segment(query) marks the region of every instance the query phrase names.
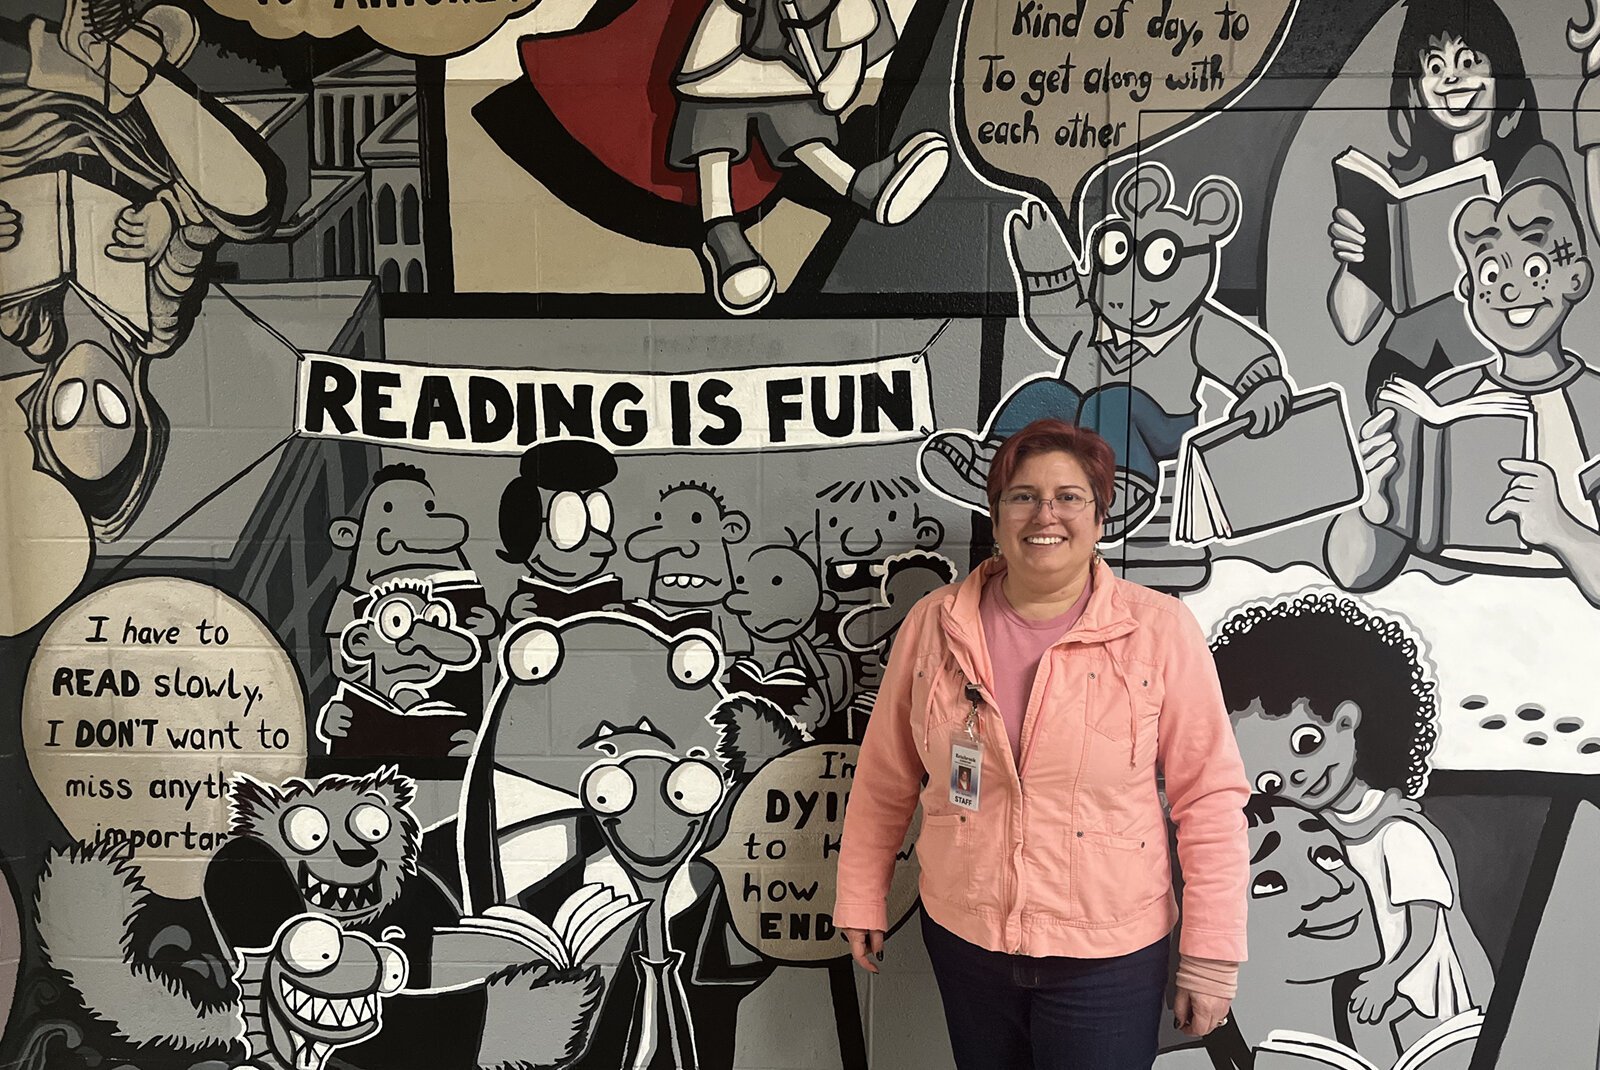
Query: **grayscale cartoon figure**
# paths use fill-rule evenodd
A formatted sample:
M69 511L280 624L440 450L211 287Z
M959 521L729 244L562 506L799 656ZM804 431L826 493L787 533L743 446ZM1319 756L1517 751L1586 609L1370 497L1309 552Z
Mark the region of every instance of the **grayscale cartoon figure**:
M623 1066L640 1067L661 1064L685 1068L700 1067L689 1004L680 973L685 953L673 947L668 928L667 892L676 875L689 864L705 843L711 818L727 792L723 770L703 748L690 748L684 756L673 754L672 742L642 717L634 727L619 729L603 721L587 742L606 757L585 772L579 793L585 810L596 823L608 847L646 904L641 939L629 955L638 983Z
M411 961L411 980L416 987L428 986L432 930L459 920L461 909L444 883L419 864L421 836L411 805L415 783L389 766L360 778L331 773L314 781L291 780L275 787L240 773L229 784L230 838L208 862L203 894L213 923L229 948L264 946L284 920L308 911L323 914L344 927L393 941Z
M1563 155L1543 134L1540 104L1511 21L1495 0L1407 0L1395 44L1387 118L1393 141L1384 168L1398 185L1431 180L1445 183L1481 164L1494 173L1501 191L1538 178L1572 191ZM1480 361L1484 346L1463 321L1449 288L1424 281L1448 276L1449 260L1440 265L1416 261L1416 254L1392 260L1390 250L1414 245L1403 236L1390 238L1385 224L1353 204L1335 207L1327 232L1336 269L1329 286L1326 305L1337 334L1353 347L1384 326L1365 376L1368 402L1392 376L1423 386L1451 369ZM1572 115L1578 150L1586 151L1594 137L1594 113ZM1374 270L1394 262L1413 293L1397 301L1390 271L1374 277ZM1367 261L1369 242L1379 265ZM1382 296L1368 284L1376 281Z
M1462 907L1454 853L1448 840L1415 801L1424 791L1437 728L1437 698L1431 670L1416 642L1398 622L1371 615L1346 596L1311 592L1283 602L1248 606L1222 623L1212 650L1246 770L1256 789L1316 811L1338 837L1352 871L1364 881L1372 901L1382 953L1364 965L1346 1008L1356 1048L1385 1066L1432 1029L1468 1010L1487 1007L1494 983L1489 961Z
M684 622L713 630L726 654L750 653L752 639L726 604L734 583L730 548L746 539L750 526L747 514L728 506L716 489L704 482L686 481L661 490L653 522L627 536L623 547L630 561L652 564L648 602L665 614L681 617Z
M345 930L326 917L308 913L283 922L270 946L238 950L239 963L235 978L241 993L244 1023L253 1061L240 1070L323 1070L334 1050L351 1046L382 1031L382 1004L406 985L408 961L400 949L357 932Z
M341 755L440 756L451 753L468 754L480 716L432 696L432 690L448 673L475 669L480 653L477 639L457 622L454 605L434 594L429 580L401 579L374 586L368 598L356 604L360 616L344 627L339 648L348 665L356 666L355 678L341 679L333 697L324 705L317 723L318 735Z
M1588 601L1600 606L1600 476L1594 444L1600 443L1600 373L1564 343L1563 326L1594 285L1582 218L1565 190L1550 181L1534 180L1512 187L1498 203L1482 196L1466 202L1455 216L1454 235L1461 272L1458 309L1492 357L1447 372L1420 389L1394 379L1379 390L1375 415L1360 428L1360 452L1371 490L1360 509L1341 514L1329 529L1325 554L1331 576L1345 588L1362 592L1388 583L1416 553L1463 570L1570 576ZM1419 491L1430 484L1440 488L1432 498Z
M555 619L578 612L608 608L622 603L621 579L607 568L618 547L611 535L613 519L612 501L604 488L617 474L616 460L602 444L583 440L557 440L538 443L521 456L518 473L501 494L498 526L504 548L496 552L501 559L527 567L506 605L504 615L507 622L539 616Z
M1373 965L1380 957L1377 923L1365 883L1351 870L1343 843L1323 816L1282 795L1260 793L1252 795L1245 808L1251 855L1248 925L1251 965L1241 970L1232 1012L1247 1043L1254 1046L1274 1029L1288 1029L1330 1039L1337 1035L1346 1016L1333 997L1338 979Z
M175 74L197 46L196 20L179 6L69 0L59 27L34 16L26 22L25 82L0 86L0 246L7 268L0 282L0 336L43 366L41 377L23 396L37 467L59 479L75 495L98 540L117 540L129 527L148 498L164 458L168 429L164 413L148 388L148 360L170 355L193 330L220 244L258 240L274 232L286 195L282 164L253 130ZM66 303L70 292L88 311Z
M343 636L346 627L362 615L357 606L379 585L402 579L429 580L433 595L447 595L455 610L455 620L481 641L498 632L500 621L468 566L463 549L469 533L466 518L443 510L424 470L405 463L387 464L373 475L370 488L356 516L335 518L329 524L329 537L335 548L352 551L348 573L333 603L325 629L336 675L359 682L368 672L361 662L346 661ZM467 710L481 705L481 685L474 703L467 695L456 705Z
M269 944L279 927L309 911L347 931L394 944L409 962L409 976L394 1000L387 1029L349 1038L338 1060L360 1070L398 1070L445 1065L491 1068L509 1065L508 1054L515 1047L524 1066L563 1067L578 1057L587 1045L603 985L597 968L575 964L558 965L531 958L501 964L490 973L462 980L460 956L439 951L440 934L463 920L455 895L420 861L421 835L411 806L415 783L390 767L360 778L331 774L314 781L291 780L274 787L240 775L230 785L230 839L207 866L205 905L229 953ZM534 1037L524 1033L528 1021L544 1026Z
M949 164L949 143L940 133L925 131L912 135L885 158L858 168L839 156L840 116L858 98L865 71L893 50L897 38L888 5L880 0L709 0L672 79L678 106L667 154L671 168L696 171L706 232L702 251L709 268L711 291L724 311L737 315L753 313L769 301L776 289L775 273L749 241L734 214L731 169L748 155L753 136L771 162L783 169L801 164L881 225L896 225L911 217L938 186Z
M1201 378L1213 380L1236 395L1228 416L1249 418L1249 435L1267 435L1284 420L1292 392L1279 348L1271 337L1213 300L1223 248L1238 224L1242 204L1236 186L1224 176L1207 177L1192 190L1186 206L1175 200L1172 175L1159 163L1144 163L1123 176L1111 195L1115 212L1089 229L1086 263L1080 263L1042 205L1034 201L1008 217L1008 242L1017 275L1025 320L1032 335L1062 360L1057 375L1026 380L1003 400L983 434L943 430L928 439L918 459L925 483L944 496L977 511L986 510L985 482L994 453L1002 441L1037 418L1058 418L1099 431L1118 453L1116 501L1105 521L1105 539L1112 542L1134 531L1157 506L1162 463L1177 458L1183 435L1198 426Z
M771 699L809 730L816 731L851 702L851 662L834 638L822 632L818 622L838 605L834 594L823 589L820 570L791 532L791 541L758 547L740 569L726 606L752 638L754 654L736 661L730 668L728 689Z

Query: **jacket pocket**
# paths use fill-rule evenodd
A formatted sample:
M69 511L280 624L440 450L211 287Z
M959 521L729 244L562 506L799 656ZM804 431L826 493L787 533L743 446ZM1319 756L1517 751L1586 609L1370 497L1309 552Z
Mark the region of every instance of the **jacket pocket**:
M1159 681L1153 664L1139 659L1125 658L1114 664L1108 658L1100 667L1092 671L1087 722L1098 733L1116 741L1126 741L1135 722L1141 735L1158 719L1160 711Z
M965 901L969 898L973 867L970 852L972 817L967 814L924 814L917 847L922 887L937 897Z
M1166 868L1167 845L1164 839L1152 836L1141 839L1096 831L1068 832L1073 860L1073 882L1076 918L1090 925L1113 924L1141 913L1155 900L1165 895L1171 881Z

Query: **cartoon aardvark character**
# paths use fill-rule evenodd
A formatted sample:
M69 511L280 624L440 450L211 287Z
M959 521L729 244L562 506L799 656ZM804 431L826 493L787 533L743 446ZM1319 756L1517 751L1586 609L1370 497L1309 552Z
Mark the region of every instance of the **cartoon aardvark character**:
M951 430L930 437L919 458L924 481L946 497L980 511L987 508L985 486L990 462L1001 441L1036 419L1053 416L1097 430L1119 453L1116 500L1106 520L1105 538L1112 541L1133 532L1156 508L1161 463L1177 458L1184 434L1198 426L1201 378L1213 378L1237 397L1228 415L1250 418L1249 435L1266 435L1283 421L1292 391L1277 344L1267 334L1213 301L1222 248L1238 226L1241 198L1232 181L1215 175L1197 184L1184 208L1173 199L1173 178L1163 165L1147 162L1124 176L1113 193L1114 212L1089 230L1087 265L1080 264L1038 202L1010 215L1007 238L1018 277L1025 320L1032 334L1061 359L1059 373L1022 382L1001 404L982 436ZM1082 348L1092 355L1073 360Z

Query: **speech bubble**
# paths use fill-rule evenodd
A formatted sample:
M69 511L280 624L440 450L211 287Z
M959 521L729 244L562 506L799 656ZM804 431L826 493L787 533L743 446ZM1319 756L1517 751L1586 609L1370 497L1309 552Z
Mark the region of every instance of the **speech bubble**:
M18 396L39 380L39 373L29 373L0 379L0 636L15 636L34 627L72 595L84 577L93 553L89 526L76 499L60 481L34 467L35 451L26 431L26 414L17 403Z
M322 39L337 37L355 28L364 31L377 45L400 54L423 57L444 57L463 52L487 40L507 20L531 10L538 0L206 0L211 8L226 17L246 21L262 37L283 41L304 33Z
M226 784L236 771L273 783L304 773L307 748L304 698L295 666L264 623L246 606L213 587L183 578L147 577L123 581L94 592L70 606L48 627L29 667L23 695L23 741L32 774L41 791L71 835L86 842L112 840L129 844L150 888L173 898L199 895L206 862L225 837L228 820Z
M813 744L772 759L757 774L735 802L725 838L705 856L720 872L737 935L753 950L768 959L797 964L814 964L849 956L849 949L831 922L837 887L837 864L846 803L859 754L858 745ZM888 897L888 919L891 930L905 918L916 901L919 870L910 854L921 826L919 809L903 841Z
M964 155L979 175L995 185L1035 195L1051 207L1066 234L1089 178L1105 164L1160 143L1234 101L1267 68L1290 24L1299 0L966 0L955 70L955 127Z

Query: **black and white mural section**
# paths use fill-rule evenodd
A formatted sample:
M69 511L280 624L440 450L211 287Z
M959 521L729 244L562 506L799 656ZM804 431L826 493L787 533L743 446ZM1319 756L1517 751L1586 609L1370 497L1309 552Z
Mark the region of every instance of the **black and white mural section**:
M1250 951L1229 1025L1201 1042L1164 1030L1160 1067L1435 1069L1600 1064L1600 987L1592 979L1600 724L1590 663L1600 627L1600 410L1594 282L1600 203L1600 15L1587 0L1227 0L813 0L437 4L24 0L0 18L0 739L0 1064L31 1069L947 1067L917 913L916 821L903 844L882 974L857 973L831 921L836 859L859 747L898 627L911 606L991 553L985 481L998 444L1040 415L1097 428L1119 454L1104 555L1124 576L1186 600L1207 630L1250 781Z

